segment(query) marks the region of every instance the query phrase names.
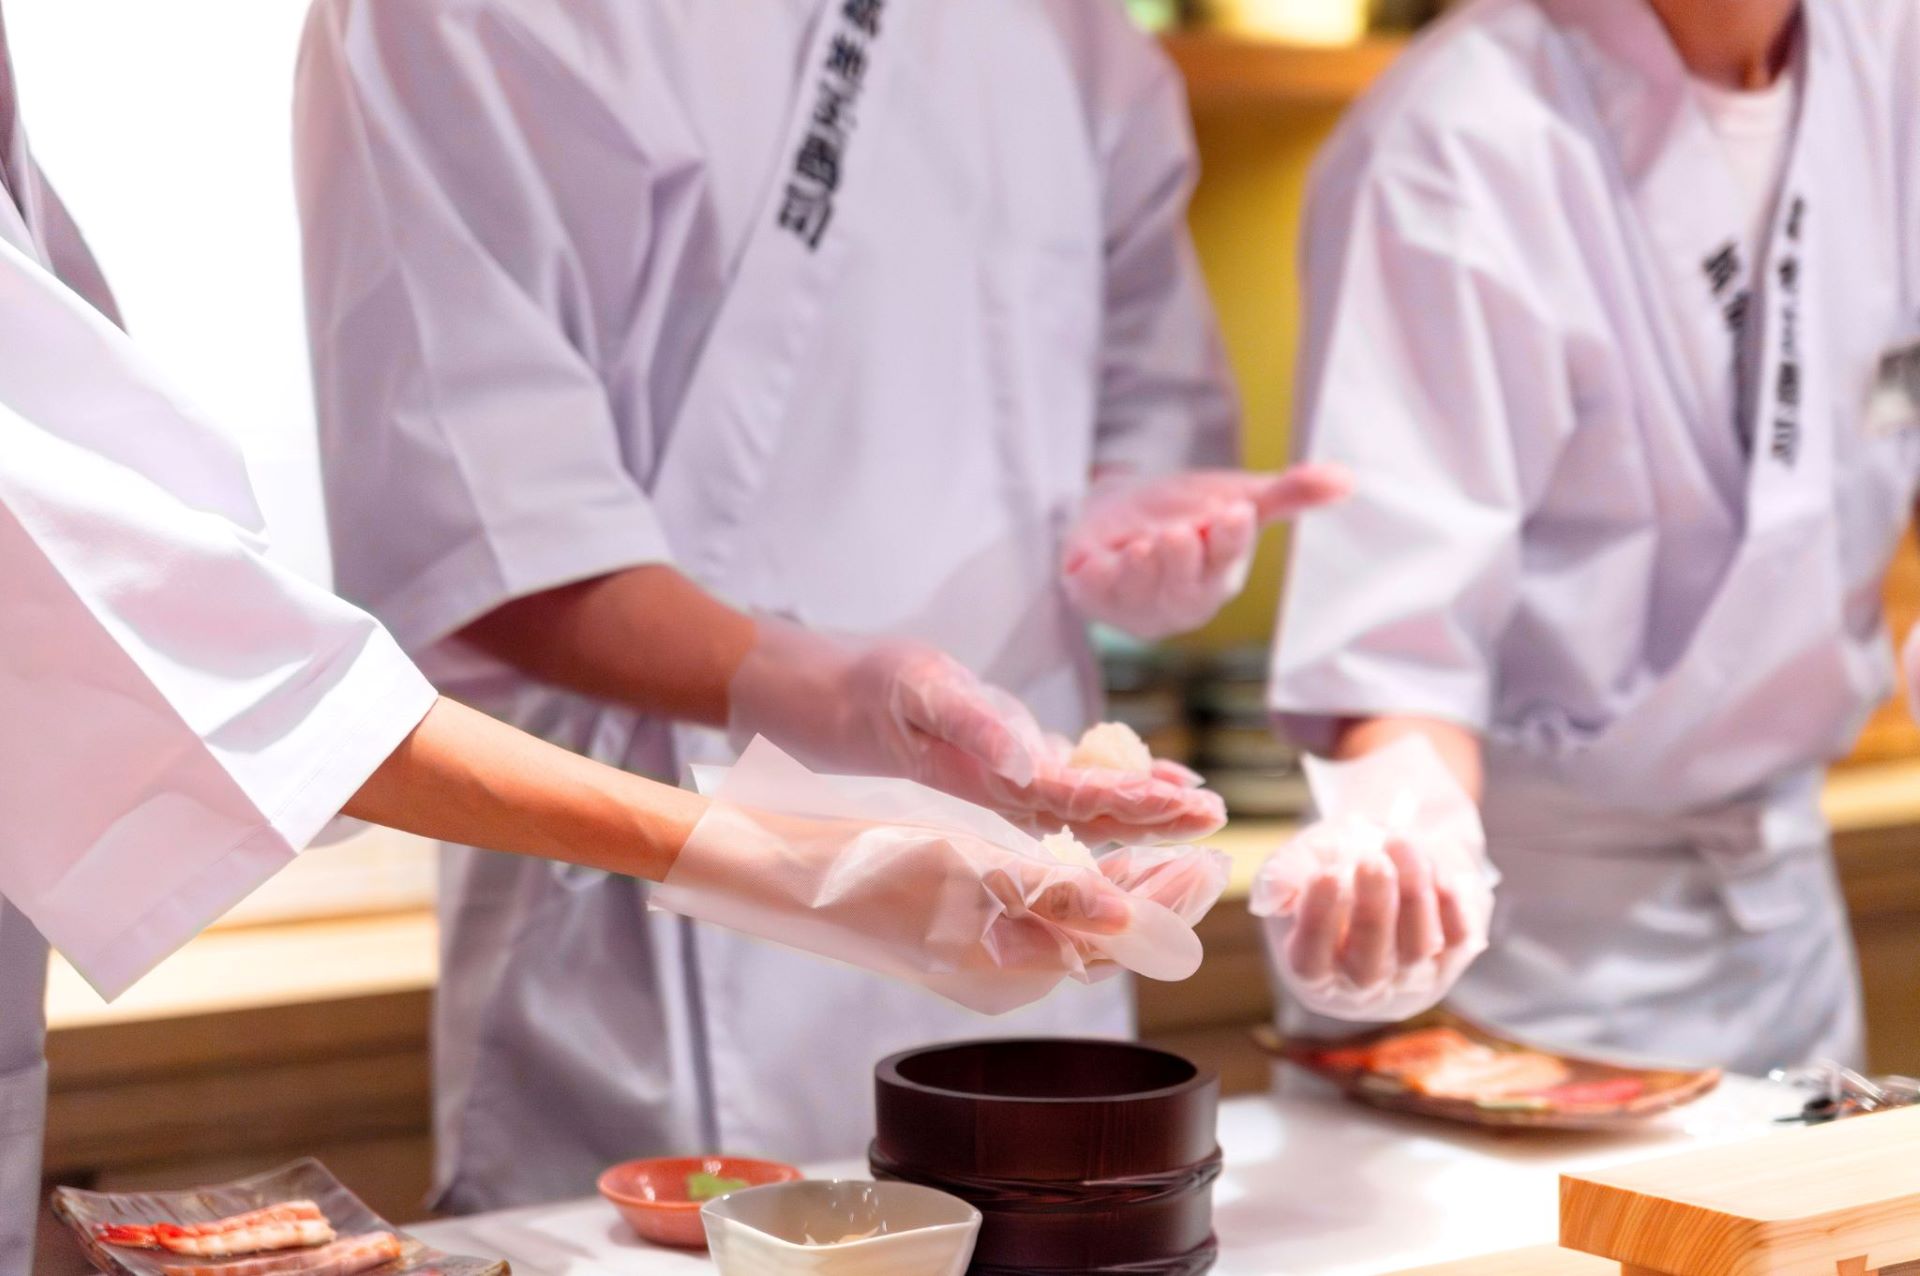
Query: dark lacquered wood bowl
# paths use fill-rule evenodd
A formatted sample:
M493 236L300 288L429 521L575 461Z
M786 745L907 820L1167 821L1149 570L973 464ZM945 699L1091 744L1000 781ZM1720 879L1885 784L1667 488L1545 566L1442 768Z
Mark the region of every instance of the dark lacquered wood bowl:
M869 1157L875 1176L923 1184L957 1195L982 1211L983 1223L971 1271L977 1276L1127 1273L1131 1276L1193 1276L1212 1267L1216 1252L1211 1219L1211 1188L1221 1169L1217 1135L1218 1077L1171 1053L1125 1042L1037 1039L972 1042L933 1047L892 1056L877 1068L877 1134Z

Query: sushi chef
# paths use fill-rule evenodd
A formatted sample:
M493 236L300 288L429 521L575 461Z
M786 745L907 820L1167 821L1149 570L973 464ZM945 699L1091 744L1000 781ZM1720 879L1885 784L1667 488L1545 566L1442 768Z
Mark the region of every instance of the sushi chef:
M294 857L338 813L448 838L666 881L695 916L721 904L733 884L711 871L749 851L779 858L786 880L826 877L849 848L887 860L890 890L855 892L805 915L843 957L893 969L935 956L946 965L1055 973L1033 917L1095 935L1127 926L1134 901L1095 871L1046 868L957 835L847 823L771 822L587 760L439 697L378 622L263 558L258 515L239 452L148 367L113 323L113 301L78 232L34 163L23 132L0 18L0 593L0 1071L0 1276L31 1271L45 1097L44 979L49 939L110 998ZM750 897L763 918L789 905L757 882ZM900 896L928 902L904 930L896 918ZM934 953L931 935L980 937ZM1005 903L1011 889L1035 905L1029 915Z
M982 6L963 0L657 0L319 0L305 37L295 110L310 319L337 564L345 591L379 615L449 693L598 759L663 777L757 731L816 765L915 777L1032 823L1128 841L1194 837L1218 825L1221 807L1175 767L1141 777L1073 769L1054 734L1086 726L1097 700L1088 619L1156 636L1197 625L1242 584L1259 523L1340 493L1337 473L1250 476L1232 470L1237 411L1183 218L1195 167L1178 76L1114 4L1064 0ZM650 913L642 887L450 847L443 862L444 984L436 1015L439 1205L472 1211L580 1193L607 1162L649 1151L723 1149L801 1159L857 1154L869 1128L871 1065L890 1050L965 1034L1129 1032L1125 987L1078 988L1008 1020L984 1021L919 993Z
M1913 507L1920 443L1907 369L1920 345L1920 7L1902 0L1479 0L1433 30L1346 121L1317 165L1306 232L1307 318L1298 446L1307 458L1347 463L1365 477L1352 502L1304 526L1295 544L1272 673L1272 706L1297 740L1335 757L1358 760L1422 737L1401 759L1444 758L1438 782L1405 775L1402 810L1476 798L1482 829L1437 836L1387 813L1311 831L1271 859L1264 879L1279 970L1301 1006L1350 1019L1399 1017L1447 995L1460 1012L1548 1042L1757 1072L1818 1057L1859 1060L1862 1024L1855 957L1818 801L1824 766L1844 753L1888 690L1892 664L1880 606L1882 576ZM1502 878L1492 910L1488 861Z

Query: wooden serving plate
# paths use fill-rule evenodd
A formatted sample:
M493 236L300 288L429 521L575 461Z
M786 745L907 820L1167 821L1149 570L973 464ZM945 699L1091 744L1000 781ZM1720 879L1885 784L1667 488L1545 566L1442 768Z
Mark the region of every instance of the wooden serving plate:
M1787 1129L1754 1141L1696 1151L1634 1165L1561 1177L1561 1241L1564 1246L1618 1261L1625 1276L1869 1276L1901 1264L1920 1262L1920 1109L1900 1109L1821 1126Z
M216 1268L260 1256L247 1254L233 1259L197 1259L103 1243L95 1231L100 1224L157 1222L202 1223L286 1201L313 1200L343 1238L375 1232L395 1232L406 1246L402 1257L367 1271L362 1276L512 1276L504 1260L447 1255L400 1231L366 1206L317 1160L307 1158L250 1178L224 1184L176 1191L102 1193L64 1187L54 1189L52 1213L71 1229L97 1270L117 1276L163 1276L162 1267L201 1266Z
M1544 1049L1507 1038L1443 1008L1396 1026L1341 1039L1284 1038L1270 1029L1256 1030L1256 1038L1265 1050L1336 1085L1350 1098L1375 1107L1408 1112L1480 1127L1604 1131L1625 1128L1703 1097L1720 1083L1719 1069L1692 1070L1643 1067ZM1559 1086L1544 1092L1483 1099L1444 1097L1421 1092L1399 1078L1356 1063L1355 1055L1402 1033L1451 1028L1474 1043L1502 1053L1524 1052L1545 1055L1564 1064L1568 1076Z

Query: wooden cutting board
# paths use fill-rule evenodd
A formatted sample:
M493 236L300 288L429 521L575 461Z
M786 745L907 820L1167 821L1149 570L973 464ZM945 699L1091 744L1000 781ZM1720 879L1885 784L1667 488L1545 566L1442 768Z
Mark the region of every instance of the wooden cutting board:
M1561 1178L1561 1245L1617 1261L1629 1276L1865 1276L1881 1269L1920 1260L1920 1109L1906 1109L1815 1127L1785 1129L1757 1140Z

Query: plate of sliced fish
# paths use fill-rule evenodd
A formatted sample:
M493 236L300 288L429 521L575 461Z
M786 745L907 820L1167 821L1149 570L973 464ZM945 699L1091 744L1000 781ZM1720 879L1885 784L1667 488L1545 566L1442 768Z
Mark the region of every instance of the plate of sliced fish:
M505 1261L446 1255L403 1233L374 1213L316 1160L305 1159L255 1177L221 1185L174 1191L127 1193L101 1193L63 1187L55 1190L52 1211L71 1229L100 1271L130 1276L510 1276Z
M1352 1099L1382 1108L1411 1112L1478 1126L1603 1130L1627 1127L1711 1093L1722 1077L1719 1070L1652 1066L1555 1052L1515 1041L1443 1009L1393 1027L1342 1039L1286 1038L1264 1028L1255 1035L1270 1053L1336 1084Z

